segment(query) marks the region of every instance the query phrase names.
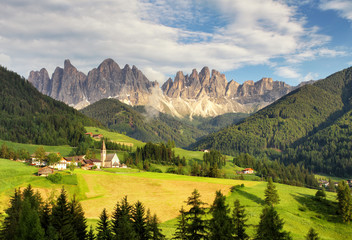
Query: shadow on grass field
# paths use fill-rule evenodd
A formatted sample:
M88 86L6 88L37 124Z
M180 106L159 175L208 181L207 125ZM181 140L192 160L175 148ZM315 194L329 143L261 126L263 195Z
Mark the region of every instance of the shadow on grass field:
M301 206L297 209L303 212L307 210L313 212L317 214L316 217L321 218L323 218L330 222L341 222L341 218L338 214L338 207L336 202L332 202L331 200L324 199L318 200L313 196L305 194L298 193L294 194L290 194Z
M260 205L264 205L265 203L265 201L257 196L257 195L252 194L248 192L244 191L240 189L237 189L236 192L238 193L242 196Z

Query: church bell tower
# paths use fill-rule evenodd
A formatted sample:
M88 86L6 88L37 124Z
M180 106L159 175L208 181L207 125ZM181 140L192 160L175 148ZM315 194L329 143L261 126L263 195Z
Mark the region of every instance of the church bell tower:
M105 142L103 139L103 142L101 152L101 167L105 167L106 153L106 149Z

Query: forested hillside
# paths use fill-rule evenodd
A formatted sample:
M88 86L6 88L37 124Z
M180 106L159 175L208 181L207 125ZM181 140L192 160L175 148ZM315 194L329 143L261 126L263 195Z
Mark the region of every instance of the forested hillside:
M50 145L63 145L68 144L73 146L77 146L79 142L84 138L84 130L83 126L88 125L97 125L97 123L72 108L61 102L55 100L38 92L29 82L15 73L0 66L0 138L4 140L8 140L16 142Z
M213 148L228 154L237 154L244 152L255 154L260 154L271 148L278 149L284 152L280 158L286 162L300 162L313 171L344 176L352 175L352 157L351 130L352 126L351 121L352 67L332 75L311 85L306 85L290 93L276 102L239 123L231 126L202 139L193 146L194 149Z
M139 111L115 99L103 99L81 110L81 112L90 117L99 121L109 128L122 133L122 132L131 137L146 142L150 141L153 142L165 142L169 140L175 141L177 145L183 147L195 142L197 138L204 136L207 132L199 130L190 124L185 123L168 115L157 112L157 116L148 116L144 109L139 109Z

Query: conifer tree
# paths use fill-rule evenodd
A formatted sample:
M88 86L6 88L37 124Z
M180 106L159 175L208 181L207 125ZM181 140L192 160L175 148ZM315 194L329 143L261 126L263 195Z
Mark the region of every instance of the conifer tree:
M10 200L10 206L9 208L5 210L6 216L2 225L1 234L1 239L13 239L13 236L15 236L17 230L21 212L22 206L22 194L20 190L21 189L15 189L14 195Z
M232 221L229 215L230 210L228 206L225 201L227 201L226 200L225 196L220 192L222 191L217 191L216 194L214 201L210 209L210 213L212 214L212 218L210 219L208 229L209 227L209 239L212 240L227 240L234 239L232 235L233 233L233 228Z
M311 227L306 237L304 238L307 240L318 240L320 239L318 233L312 228Z
M105 208L104 208L101 214L100 215L96 230L97 230L97 234L96 239L99 240L112 240L112 235L110 223L108 215Z
M280 218L276 210L275 210L273 206L266 206L265 208L264 206L262 213L260 217L260 221L258 226L255 238L255 240L290 240L291 238L288 232L282 230L283 228L284 223L282 219L280 219Z
M131 213L132 209L132 206L128 203L126 195L121 201L121 203L118 202L116 206L115 210L112 216L112 231L115 238L116 239L123 240L136 239L137 236L134 230L133 226Z
M339 211L342 217L343 222L345 222L349 223L352 218L352 198L350 189L346 181L340 181L337 188L337 195L338 205Z
M326 193L323 187L322 189L320 189L316 192L315 197L318 201L321 201L326 199Z
M53 206L52 211L52 215L53 227L56 229L58 236L59 239L66 240L77 239L74 229L72 225L71 215L68 202L67 200L67 196L66 192L64 188L63 187L55 205Z
M268 180L267 189L266 187L264 194L265 192L265 200L264 200L267 205L272 206L279 203L280 200L275 186L273 183L271 176Z
M150 235L149 239L154 240L164 240L165 238L165 236L161 233L161 229L159 227L159 221L155 213L151 218L150 212L148 215L147 222L148 228Z
M80 240L85 240L87 236L87 221L84 215L84 212L81 205L76 199L75 195L74 195L72 200L69 204L71 218L77 238Z
M173 239L187 240L186 233L186 226L187 224L185 215L185 211L182 205L180 212L179 210L180 214L178 217L178 222L176 226L176 228Z
M206 235L206 227L205 220L201 219L204 217L205 213L204 206L203 208L204 203L200 200L200 195L197 189L195 189L192 193L192 194L188 199L186 202L189 207L190 205L190 210L185 213L186 215L187 226L186 229L187 233L186 235L188 239L195 240L203 239Z
M92 225L91 224L90 229L88 232L87 236L87 240L95 240L96 239L93 229Z
M329 178L329 180L328 191L333 192L335 192L336 191L335 186L331 178Z
M38 212L32 205L29 198L26 198L23 202L21 211L19 219L18 227L16 233L16 235L12 236L12 239L30 239L43 240L44 238L44 230L41 225L39 217Z
M137 201L134 205L134 207L132 213L133 227L137 235L137 239L141 240L145 240L149 239L149 235L147 227L147 220L145 216L145 208L141 202L139 201Z
M244 206L240 206L240 202L237 198L236 201L234 203L233 215L234 233L234 239L239 240L245 240L249 238L245 231L246 230L245 228L247 227L246 222L247 221Z

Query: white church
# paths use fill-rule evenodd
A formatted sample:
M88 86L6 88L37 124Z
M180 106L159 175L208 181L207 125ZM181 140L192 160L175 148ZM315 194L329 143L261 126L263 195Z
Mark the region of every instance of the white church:
M101 151L101 167L108 168L116 168L120 167L120 161L116 153L108 154L106 153L106 149L105 142L103 139L103 143Z

